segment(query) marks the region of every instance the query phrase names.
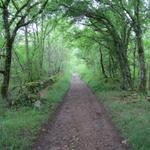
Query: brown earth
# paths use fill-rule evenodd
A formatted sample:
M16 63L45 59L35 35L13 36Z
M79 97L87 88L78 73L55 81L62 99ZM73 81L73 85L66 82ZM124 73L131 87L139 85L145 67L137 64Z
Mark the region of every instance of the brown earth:
M39 137L33 146L33 150L125 150L129 149L126 143L121 137L117 130L113 125L109 116L103 106L98 100L97 96L92 92L90 88L86 86L82 80L75 74L72 79L71 86L65 98L64 102L56 116L47 124L44 129L42 129L43 133L40 133Z

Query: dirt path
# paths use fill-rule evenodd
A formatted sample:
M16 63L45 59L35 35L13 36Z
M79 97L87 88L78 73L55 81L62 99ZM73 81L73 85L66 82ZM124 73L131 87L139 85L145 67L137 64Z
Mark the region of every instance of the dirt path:
M92 92L84 83L78 76L73 76L71 87L65 99L65 101L56 117L52 122L54 122L46 129L46 133L40 136L33 149L34 150L126 150L129 149L124 146L126 145L121 144L122 139L112 124L103 107L99 103L96 96Z

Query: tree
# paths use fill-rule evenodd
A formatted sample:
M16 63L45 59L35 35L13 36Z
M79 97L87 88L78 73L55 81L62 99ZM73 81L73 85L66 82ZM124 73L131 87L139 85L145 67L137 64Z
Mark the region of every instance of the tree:
M138 60L139 60L140 75L139 80L140 78L139 89L140 91L145 92L146 90L146 83L147 81L145 59L144 52L143 39L142 26L142 22L144 22L145 15L143 15L141 14L144 1L143 2L140 0L136 0L132 3L134 4L130 4L130 2L124 2L121 0L120 1L121 7L124 11L126 13L124 13L126 17L129 21L130 24L133 29L134 33L135 31L135 36L137 45L137 49L139 58ZM128 5L132 6L132 9L130 6L130 11Z
M120 13L113 12L112 9L105 1L101 3L97 0L97 6L93 5L93 2L87 1L77 2L79 1L71 1L67 3L60 2L60 5L65 7L68 16L71 17L76 18L74 19L78 21L82 20L81 24L83 20L87 20L91 23L89 24L94 27L96 31L100 31L103 35L104 31L107 35L111 37L111 40L113 44L113 50L115 50L116 57L119 63L123 81L122 83L123 89L132 89L132 82L130 68L128 60L127 54L129 39L131 31L131 27L129 26L124 14L123 10L119 8L118 10Z
M12 50L14 41L17 34L17 31L22 27L27 25L31 23L36 19L39 14L41 14L46 5L48 1L48 0L43 1L45 2L40 1L36 2L37 1L26 0L28 1L23 1L23 3L20 7L20 4L17 2L13 0L1 0L0 3L0 8L2 12L3 28L4 28L5 36L5 42L6 56L4 70L0 71L0 73L2 73L4 77L1 91L2 97L5 98L8 96L8 91L10 78L10 74L12 58ZM29 18L27 21L27 17Z

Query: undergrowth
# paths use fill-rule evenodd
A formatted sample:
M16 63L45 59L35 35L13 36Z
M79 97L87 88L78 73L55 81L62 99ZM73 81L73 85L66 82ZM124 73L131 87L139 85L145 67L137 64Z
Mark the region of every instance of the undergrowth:
M82 78L97 94L103 102L107 110L111 113L112 117L112 120L116 126L120 131L124 138L127 140L131 147L131 150L149 150L150 148L150 102L148 102L144 96L132 91L129 92L120 90L116 81L111 81L107 82L103 79L98 76L101 76L97 73L89 70L83 69L81 70L83 71L79 70L79 71Z
M31 147L35 138L36 138L38 132L42 124L46 122L48 119L49 115L53 113L58 105L62 101L63 97L67 90L69 86L70 75L66 75L61 77L60 78L53 86L49 87L49 88L44 97L46 98L46 99L45 103L41 106L41 109L34 108L28 107L14 108L8 109L4 107L5 106L1 104L0 109L0 150L29 150Z

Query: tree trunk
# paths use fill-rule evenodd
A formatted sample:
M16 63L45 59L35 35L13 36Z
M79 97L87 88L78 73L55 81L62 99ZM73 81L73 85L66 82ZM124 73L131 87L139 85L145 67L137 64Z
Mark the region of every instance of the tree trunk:
M51 48L50 37L50 33L48 36L49 41L48 39L48 49L47 53L48 59L48 76L51 76Z
M142 38L142 33L140 28L139 27L137 32L136 30L137 47L138 49L139 62L140 72L140 77L139 90L143 92L147 91L146 90L146 81L147 83L146 68L145 61L144 50Z
M150 91L150 71L149 67L150 69L150 65L149 63L147 67L148 75L148 81L149 79L148 84L148 88Z
M7 98L8 94L9 83L10 79L10 72L11 66L12 52L12 41L7 41L6 46L6 55L5 64L4 71L5 69L3 83L2 84L1 93L3 98Z
M133 86L135 86L136 74L136 47L134 48L133 57Z
M133 88L131 74L128 60L127 55L126 51L127 53L127 51L122 48L124 46L119 46L119 49L117 53L118 53L118 59L119 63L122 76L123 81L122 83L122 87L124 90L128 90Z
M139 59L140 75L139 91L144 92L146 92L146 82L147 82L146 67L145 62L144 49L142 35L141 23L140 16L140 11L141 1L139 0L136 1L135 10L135 19L136 17L134 24L134 30L136 35L137 47Z
M112 78L116 77L115 76L115 71L116 69L117 71L117 64L114 63L114 61L113 57L109 51L109 76ZM115 69L114 71L114 67Z
M120 60L120 66L123 80L122 85L122 89L127 90L132 89L132 82L130 70L129 65L127 59L123 59L125 60Z
M45 48L44 50L45 46L44 47L45 42L45 38L44 35L45 37L44 32L44 16L42 13L41 18L41 30L40 41L39 45L41 46L39 46L40 50L40 55L38 56L40 56L39 60L40 68L40 75L42 75L43 68L43 64L44 52Z
M8 22L9 14L8 9L6 6L3 10L3 24L5 33L6 47L5 45L6 51L6 56L4 70L4 76L2 85L1 89L1 93L3 98L7 98L8 94L9 83L10 79L10 74L11 64L12 54L12 50L14 39L15 37L13 36L12 38L10 33L9 20Z
M118 62L119 62L121 77L122 75L122 89L126 90L133 89L131 74L129 64L127 53L127 48L122 42L116 41L115 40L116 53Z
M103 60L103 54L101 48L99 48L100 58L100 63L102 71L102 73L104 76L104 78L107 78L107 75L106 74L104 65Z
M25 26L25 39L26 53L27 67L27 71L28 81L32 81L32 72L31 74L32 70L31 63L29 53L29 47L28 34L28 28L29 27Z
M116 74L118 66L117 65L114 61L113 55L112 57L110 54L110 60L112 65L111 66L112 77L114 78Z

